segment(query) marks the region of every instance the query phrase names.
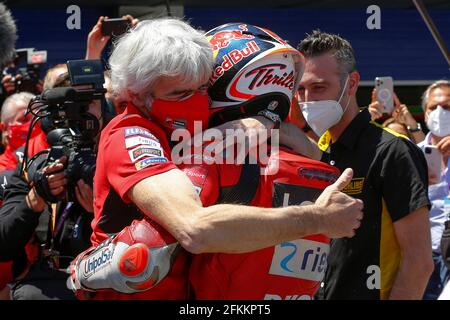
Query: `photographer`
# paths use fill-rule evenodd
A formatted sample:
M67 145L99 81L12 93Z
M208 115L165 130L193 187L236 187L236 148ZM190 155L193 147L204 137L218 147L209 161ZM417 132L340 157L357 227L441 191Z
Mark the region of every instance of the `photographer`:
M0 260L5 261L13 261L12 273L16 282L10 285L11 290L10 295L11 299L74 299L73 294L67 290L65 284L66 275L63 271L74 256L89 247L89 237L92 231L90 225L92 218L93 207L92 188L82 180L70 181L63 169L65 163L70 160L66 157L62 157L56 161L46 166L39 171L47 182L46 196L59 197L58 202L49 206L35 182L30 184L33 174L28 171L29 181L22 177L19 164L5 193L5 200L0 213ZM42 138L51 133L48 123L41 120L41 125L45 133L39 133L40 129L33 130L34 134L30 137L28 152L31 156L42 150L44 145ZM69 83L67 71L61 74L61 64L55 68L50 69L46 79L55 85L64 86ZM101 108L100 101L94 100L89 105L87 112L101 124ZM27 256L26 243L34 237L36 244L31 251L39 251L35 258ZM68 187L71 183L76 185L73 189L74 199L67 199Z
M3 77L1 81L2 89L2 95L5 96L20 92L30 92L34 94L40 94L43 89L43 82L40 78L41 69L43 65L47 60L47 51L34 51L34 49L17 49L14 58L3 71Z
M11 14L7 7L2 3L0 3L0 67L1 69L12 59L14 52L15 43L17 38L16 32L17 32L16 26ZM6 286L6 282L9 278L9 271L11 267L9 263L0 262L0 272L3 276L0 279L0 300L3 296L4 292L3 288ZM2 103L4 98L0 97L0 103ZM4 95L1 91L0 95ZM6 277L6 281L4 280Z
M17 85L23 83L23 74L16 74L15 76L10 74L5 74L1 80L1 84L3 87L3 95L8 96L16 92L25 92L28 90L35 94L41 93L43 89L43 81L40 79L32 80L34 83L28 85L28 87L24 89L22 85Z

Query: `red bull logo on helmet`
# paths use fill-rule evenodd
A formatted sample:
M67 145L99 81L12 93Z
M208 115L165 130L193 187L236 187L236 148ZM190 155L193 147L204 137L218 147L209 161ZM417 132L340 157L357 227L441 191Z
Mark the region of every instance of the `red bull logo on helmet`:
M241 30L228 30L220 31L211 36L209 40L212 46L213 51L215 51L228 47L232 40L247 39L252 39L256 38L252 35L242 33L247 30L245 25L240 25L239 28L243 29Z
M231 51L223 56L220 65L215 68L211 77L210 82L212 84L220 78L223 74L241 61L241 60L250 55L261 50L255 41L249 41L243 49L241 50L236 49Z

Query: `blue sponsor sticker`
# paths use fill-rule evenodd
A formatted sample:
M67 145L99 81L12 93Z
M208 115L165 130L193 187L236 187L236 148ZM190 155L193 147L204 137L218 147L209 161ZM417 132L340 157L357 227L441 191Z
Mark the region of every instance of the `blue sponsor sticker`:
M150 157L136 163L135 166L137 170L140 170L150 165L168 162L168 159L165 157Z

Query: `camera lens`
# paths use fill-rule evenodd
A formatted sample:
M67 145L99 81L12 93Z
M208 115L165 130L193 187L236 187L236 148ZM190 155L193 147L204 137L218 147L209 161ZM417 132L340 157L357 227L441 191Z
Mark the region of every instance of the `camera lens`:
M431 148L427 147L425 149L425 153L427 154L431 154L432 153Z

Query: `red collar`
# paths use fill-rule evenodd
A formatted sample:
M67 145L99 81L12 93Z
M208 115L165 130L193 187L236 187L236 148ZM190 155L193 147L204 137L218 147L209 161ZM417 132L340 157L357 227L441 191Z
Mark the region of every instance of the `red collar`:
M150 117L147 111L147 110L144 109L144 107L139 107L135 106L132 102L128 102L127 106L123 113L124 114L138 114L143 117L149 119L150 119Z

